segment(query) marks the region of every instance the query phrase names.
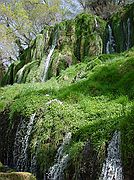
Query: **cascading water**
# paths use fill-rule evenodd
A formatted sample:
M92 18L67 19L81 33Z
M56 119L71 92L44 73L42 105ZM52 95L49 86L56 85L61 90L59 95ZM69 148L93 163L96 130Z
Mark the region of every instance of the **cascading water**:
M69 156L68 154L64 154L64 150L65 146L69 144L71 139L71 133L69 133L71 132L67 133L64 139L62 144L57 151L55 163L52 167L50 167L48 174L48 179L51 180L63 180L63 172L65 169L67 165L68 159L69 161ZM44 176L44 180L46 179L46 176Z
M95 28L98 28L99 26L96 16L94 20L95 22Z
M41 80L43 82L47 80L47 75L50 63L52 55L56 46L57 34L57 32L55 32L55 36L53 41L52 46L48 55L47 58L44 59L44 69L43 74Z
M115 45L114 37L113 37L112 33L112 29L110 25L108 25L108 40L106 44L106 53L109 54L116 52L115 51L114 47Z
M120 132L115 132L111 141L109 145L108 146L107 153L108 151L107 157L103 165L102 172L100 177L99 180L122 180L123 178L122 171L122 167L120 153L120 139L121 137Z
M36 113L35 113L31 115L29 122L26 121L28 120L21 118L21 120L17 130L15 139L13 155L13 160L17 170L20 171L27 171L28 169L28 156L27 152L29 144L29 139L33 126L35 118Z

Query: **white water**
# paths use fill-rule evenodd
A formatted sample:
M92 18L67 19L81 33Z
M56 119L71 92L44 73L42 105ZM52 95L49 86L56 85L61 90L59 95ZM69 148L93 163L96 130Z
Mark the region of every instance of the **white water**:
M121 138L120 132L115 132L111 141L109 145L108 144L107 153L107 157L104 163L103 164L102 172L100 177L99 180L123 180L122 169L121 159L120 152L120 140L121 142L120 138Z
M71 132L67 133L63 141L63 142L57 151L55 163L52 167L50 167L48 174L48 179L51 180L63 180L63 172L67 165L69 159L69 155L68 154L64 154L64 150L65 146L69 144L71 139L71 133L69 133ZM46 179L46 176L44 176L44 180Z
M52 48L51 48L49 53L46 59L45 60L44 68L45 67L44 69L43 76L41 80L42 82L46 81L48 69L50 64L51 57L54 51L55 47L55 45L53 45Z
M27 152L29 144L29 138L33 127L34 119L35 121L35 117L36 113L32 114L28 123L27 123L26 119L22 119L21 117L21 120L17 130L16 135L14 146L13 157L14 163L16 167L17 170L20 171L27 171L28 166L27 165L28 156L27 158Z
M47 57L46 59L45 57L44 64L44 69L43 74L41 80L43 82L47 80L47 75L50 63L52 55L56 46L57 36L57 32L55 32L55 35L52 46Z
M112 29L110 25L108 25L108 35L109 35L107 44L106 45L106 53L109 54L114 53L115 52L114 48L115 44L113 35L112 34Z
M95 20L95 28L98 28L99 26L98 22L96 18L96 16L94 20Z
M127 23L127 44L126 42L127 51L130 47L130 40L131 31L130 27L131 29L130 18L128 18Z

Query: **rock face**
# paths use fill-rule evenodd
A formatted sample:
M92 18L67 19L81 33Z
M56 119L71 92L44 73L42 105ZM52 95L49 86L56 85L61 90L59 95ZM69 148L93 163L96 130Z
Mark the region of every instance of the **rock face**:
M44 72L44 66L46 65L46 61L49 59L48 66L46 74L46 79L50 78L50 77L59 75L60 72L68 67L73 64L75 64L81 61L84 61L84 58L88 56L92 56L101 54L103 50L103 34L105 27L105 22L100 18L96 16L88 14L82 14L77 16L74 20L70 20L62 22L58 24L53 27L45 27L41 33L37 35L37 38L33 41L28 49L26 49L20 57L20 61L16 65L12 64L6 74L1 83L2 85L7 84L12 84L15 82L19 83L30 82L38 82L42 81L42 77ZM54 41L55 38L55 43Z
M9 168L8 166L4 166L0 161L0 180L36 180L35 175L34 177L31 173L25 172L14 172L14 170Z
M48 26L43 29L41 33L37 35L36 39L32 41L29 47L20 56L18 62L11 64L7 72L1 80L1 85L12 84L16 82L18 83L33 82L41 82L46 80L53 76L58 76L62 70L64 70L72 64L76 64L84 60L88 57L95 56L104 53L110 54L115 52L119 53L130 48L134 45L134 26L133 28L134 20L133 18L134 14L134 4L132 4L126 6L126 7L111 17L108 21L106 26L106 22L97 16L89 14L81 14L77 16L74 20L69 20L62 22L58 24L53 27ZM45 70L46 64L47 66L47 70Z
M80 164L78 166L76 165L73 167L72 167L72 171L68 172L68 174L71 174L71 176L67 178L66 176L66 179L74 180L72 179L83 180L94 180L98 179L98 178L100 171L100 162L98 157L98 153L94 148L92 143L90 142L92 141L88 141L85 145L83 149L81 154L81 158L78 158L77 162L75 163L78 164L76 163ZM71 168L68 168L69 171ZM73 171L74 169L74 173Z

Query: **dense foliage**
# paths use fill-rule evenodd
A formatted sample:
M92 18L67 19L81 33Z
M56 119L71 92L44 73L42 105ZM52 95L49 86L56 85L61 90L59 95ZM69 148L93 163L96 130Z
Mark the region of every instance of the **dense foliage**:
M29 1L14 1L15 4L10 3L2 4L1 9L2 17L7 19L2 20L1 29L2 27L2 40L12 41L17 40L18 46L22 46L20 39L25 40L31 31L34 32L35 25L39 26L46 23L45 28L38 34L34 40L28 42L28 48L22 52L19 48L19 60L11 64L6 73L4 71L3 63L0 63L0 78L2 87L0 87L0 160L11 167L16 168L15 159L20 157L19 150L24 148L25 156L22 156L21 163L25 160L27 169L36 175L39 180L44 179L44 174L48 173L50 167L54 164L57 157L57 153L64 142L65 137L69 132L71 136L69 143L65 143L61 154L69 157L68 162L63 174L65 180L80 179L77 177L98 179L102 168L102 164L107 155L107 147L115 131L116 132L121 132L121 155L124 179L133 179L134 165L133 159L134 145L133 146L134 132L134 123L133 119L134 111L134 50L134 41L133 14L134 4L127 6L110 18L108 23L98 16L86 13L82 13L72 20L63 21L53 26L49 26L56 22L55 18L59 18L57 1L50 2L44 1L31 0ZM103 11L102 7L106 2L106 7L114 8L120 4L104 0L103 2L97 1L80 1L81 3L90 2L90 7L98 7L96 14ZM47 73L48 80L44 82L40 79L44 70L45 61L50 55L50 66ZM109 46L112 41L114 49L114 54L102 54ZM14 171L5 167L0 163L0 171ZM48 17L49 13L51 20L43 22L40 18ZM10 174L9 172L8 176L19 176L16 173ZM47 15L43 16L44 8ZM17 132L20 138L17 142ZM13 156L16 152L18 153L16 157ZM16 143L17 145L16 151L14 149ZM53 7L53 2L57 3ZM3 28L7 28L4 33ZM4 176L0 173L0 178ZM36 167L32 168L33 163ZM29 174L22 173L24 176ZM52 55L49 53L53 50ZM22 126L22 130L18 130ZM106 17L108 16L106 11Z
M41 171L48 169L53 162L53 157L60 142L66 133L71 131L73 135L70 146L66 150L70 155L72 160L73 166L77 167L77 162L80 163L81 159L79 155L82 151L84 146L88 140L91 140L96 151L101 154L100 161L102 161L105 147L115 130L120 130L122 133L122 153L124 168L131 171L133 167L129 166L130 162L133 157L133 145L132 141L133 137L133 110L134 84L133 80L134 68L134 60L132 56L134 54L133 49L122 54L110 55L101 55L97 57L89 59L88 62L84 62L77 65L72 66L60 74L58 78L53 78L45 83L24 84L9 86L0 89L0 99L1 97L0 106L1 112L6 110L8 108L10 112L10 124L14 118L15 119L18 114L30 118L31 114L36 113L37 121L34 130L30 148L31 153L35 153L36 143L38 141L38 152L37 156ZM44 161L41 159L47 159Z

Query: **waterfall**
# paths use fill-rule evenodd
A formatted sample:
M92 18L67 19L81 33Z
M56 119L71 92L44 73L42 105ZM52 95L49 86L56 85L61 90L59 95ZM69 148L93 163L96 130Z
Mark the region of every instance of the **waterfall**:
M50 168L48 174L48 179L51 180L63 180L63 172L65 169L67 165L68 159L69 161L69 156L68 154L64 154L64 150L65 146L69 144L71 139L71 134L70 132L66 134L64 140L63 138L63 142L57 151L55 162L55 164L51 167ZM47 176L44 176L44 180L46 179L45 177Z
M109 145L108 146L107 153L107 157L103 165L102 172L100 177L99 180L121 180L123 179L122 170L121 160L120 153L120 132L115 132L111 141Z
M95 28L98 28L99 26L96 16L94 20L95 22Z
M47 56L48 57L44 59L44 69L43 74L41 80L43 82L47 80L47 75L50 63L52 55L56 46L57 36L57 32L55 32L54 40L53 41L52 46Z
M127 36L126 49L128 50L130 47L130 41L131 29L130 18L128 18L127 23Z
M110 54L115 52L114 45L115 47L115 43L114 38L112 34L112 29L110 25L108 25L108 40L106 44L106 54Z
M20 123L17 129L15 140L14 147L13 156L13 160L17 170L20 171L27 171L28 169L28 156L27 152L29 144L29 139L33 126L33 125L35 118L36 113L32 114L29 120L29 122L27 122L27 119L25 119L21 118Z

